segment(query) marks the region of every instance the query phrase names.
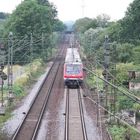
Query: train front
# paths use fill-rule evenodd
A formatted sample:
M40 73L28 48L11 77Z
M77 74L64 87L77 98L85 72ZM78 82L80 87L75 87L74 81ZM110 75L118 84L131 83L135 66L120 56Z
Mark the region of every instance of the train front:
M83 67L82 63L65 63L64 66L64 81L65 85L72 87L78 86L81 85L82 81L83 83Z

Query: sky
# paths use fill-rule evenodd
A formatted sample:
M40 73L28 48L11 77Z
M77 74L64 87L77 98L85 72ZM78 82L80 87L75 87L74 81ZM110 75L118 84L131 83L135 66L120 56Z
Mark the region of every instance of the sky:
M133 0L50 0L48 1L53 2L57 9L58 13L58 18L63 21L71 21L84 17L95 18L99 15L104 14L102 13L109 15L111 19L116 21L117 20L123 18L127 9L127 8L132 1L133 3ZM0 11L5 12L12 13L12 12L16 7L17 5L21 3L22 0L0 0Z
M21 3L22 0L0 0L0 12L12 13L13 10L15 10L16 6Z

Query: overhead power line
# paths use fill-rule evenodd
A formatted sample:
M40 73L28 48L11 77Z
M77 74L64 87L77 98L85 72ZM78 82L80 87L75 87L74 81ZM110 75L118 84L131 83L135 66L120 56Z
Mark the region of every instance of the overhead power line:
M135 102L139 103L140 105L140 98L136 97L136 96L129 93L126 93L122 88L115 85L111 83L105 79L98 76L97 74L90 70L86 68L84 68L85 70L91 73L100 79L105 82L119 91L125 95L130 98Z

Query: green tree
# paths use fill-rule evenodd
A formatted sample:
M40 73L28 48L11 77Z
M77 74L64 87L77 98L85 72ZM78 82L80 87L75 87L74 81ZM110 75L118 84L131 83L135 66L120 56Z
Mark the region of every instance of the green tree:
M134 47L134 45L127 43L123 43L125 44L117 44L116 49L116 53L118 54L117 58L118 57L119 62L125 63L128 62L132 62L133 51L132 51Z
M92 19L90 18L84 17L86 18L82 18L77 20L76 21L74 25L74 30L77 32L83 33L87 30L87 26L88 28L91 23L92 23Z
M12 14L5 27L6 31L7 31L6 34L8 34L11 30L15 35L19 36L30 35L30 33L35 34L48 33L49 35L52 31L52 29L54 24L54 20L56 16L56 11L53 7L52 5L41 5L36 2L38 1L30 0L26 0L21 3Z
M96 29L98 27L98 23L97 19L92 19L92 20L89 24L89 26L88 24L86 28L87 30L91 28Z
M0 19L4 19L8 18L9 14L2 12L0 12Z
M121 99L118 100L119 110L121 110L132 109L134 104L134 101L133 101L127 97L125 96L121 96L119 98Z
M100 14L102 15L98 15L96 19L97 19L98 27L103 27L103 28L108 26L109 21L108 23L109 19L110 21L110 17L106 14Z
M138 47L133 48L133 56L132 57L135 64L140 64L140 46L136 46Z
M66 29L66 25L63 25L65 24L61 21L57 19L56 18L55 23L53 27L53 31L60 31L60 32L65 30Z
M49 4L48 0L37 0L38 4L45 5Z
M120 42L121 38L120 37L120 33L122 29L121 25L119 21L115 22L110 23L110 24L107 29L106 32L107 32L106 35L107 33L109 37L112 42L115 41Z
M121 37L122 41L126 41L125 42L127 41L135 43L140 39L140 34L139 36L140 30L140 25L139 27L140 19L140 1L138 0L134 0L130 5L127 10L126 13L125 17L120 21L121 23L122 28L121 33Z
M32 46L33 54L33 59L40 57L43 53L41 52L44 50L47 52L51 46L52 34L54 26L57 13L57 12L54 6L48 2L43 1L39 3L39 1L35 0L25 0L18 6L17 6L16 10L12 13L5 26L5 36L7 37L10 31L11 32L12 31L15 38L22 40L26 35L26 42L24 39L22 43L19 43L19 45L14 45L14 50L18 48L19 46L19 50L14 54L14 62L21 60L23 60L23 56L28 63L30 59L30 49L29 49L31 41L31 34L32 32L33 40ZM41 42L42 32L44 35L44 39L43 43ZM42 49L42 43L43 45L43 50ZM26 44L25 47L24 46L23 48L24 44ZM44 54L44 55L48 56L45 54ZM21 48L22 46L22 50Z

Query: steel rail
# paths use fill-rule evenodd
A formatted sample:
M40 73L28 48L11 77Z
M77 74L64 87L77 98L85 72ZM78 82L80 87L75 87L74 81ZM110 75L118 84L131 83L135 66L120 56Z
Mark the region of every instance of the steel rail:
M33 101L32 102L28 111L22 122L18 128L17 129L15 133L12 138L12 140L15 140L17 138L18 134L22 128L22 127L24 123L27 118L27 117L29 114L31 110L31 109L33 106L35 102L38 97L38 95L39 94L37 94ZM55 62L54 62L47 75L45 79L44 77L44 79L38 91L38 92L39 93L44 85L46 80L49 76L49 74L51 74L52 69L56 66ZM39 127L39 123L40 121L41 123L41 119L43 115L44 110L43 112L43 110L41 111L42 113L40 114L43 114L39 117L39 121L37 121L37 125L36 123L37 128L35 128L35 132L33 132L33 138L31 139L34 139L36 137L37 131ZM50 92L52 87L55 80L54 80L57 74L58 70L57 68L56 73L53 80L52 81L52 82L49 88L48 92ZM49 94L47 92L46 100L44 101L48 101L47 97L48 98L49 98ZM45 108L46 106L44 102L42 109ZM57 57L56 56L55 61L57 61ZM58 69L60 65L59 63L58 67ZM59 54L58 55L59 57Z
M52 90L54 84L58 71L58 70L60 66L60 62L57 70L55 74L55 76L50 87L49 88L48 93L46 97L42 108L41 111L40 115L35 128L32 138L32 140L35 140L36 136L37 136L39 128L40 128L41 121L43 117L47 104Z
M97 126L99 122L99 127L98 125L100 134L100 139L102 140L105 135L105 137L106 139L111 140L112 140L112 138L110 134L109 133L108 129L105 127L102 118L103 120L102 116L103 114L101 113L104 113L100 111L102 110L103 111L103 109L101 107L100 101L99 100L98 102L99 98L96 91L96 94L97 98L98 98L96 102L94 97L93 99L93 95L92 97L91 94L88 93L88 95L85 94L86 93L88 92L88 88L86 82L83 82L83 86L82 89L84 93L84 96L87 98L87 97L92 100L94 100L94 104L95 104L97 109L99 109L98 112L99 110L98 114L99 112L98 116L99 114L97 121Z
M66 98L66 105L65 114L66 112L65 117L65 135L64 140L68 140L69 136L69 132L68 134L69 130L69 90L67 87Z
M27 118L27 119L31 110L35 104L35 103L38 97L38 93L35 99L34 99L34 101L32 102L32 105L30 106L30 109L28 111L24 119L23 119L23 121L22 121L21 125L18 128L15 134L14 135L13 137L12 140L16 140ZM53 79L52 82L49 88L49 90L52 87L52 84L53 84ZM50 96L46 96L46 98ZM47 93L47 95L50 93ZM33 131L33 133L35 132ZM57 71L56 71L57 72ZM40 91L39 91L40 92ZM46 99L47 100L47 99ZM42 108L42 107L41 107Z
M59 62L59 65L55 74L55 76L53 80L52 84L49 89L48 93L43 106L41 112L40 117L39 115L39 119L36 126L34 133L32 137L32 140L36 139L36 137L38 133L38 131L40 127L41 121L43 117L45 111L49 98L50 95L54 84L55 82L56 77L58 73L60 65L61 65L61 62ZM63 54L64 50L64 49L63 47L62 52L62 54L59 54L58 53L58 57L62 57L60 56ZM56 59L57 61L57 58Z
M82 99L80 89L79 87L77 90L78 91L78 95L79 107L81 119L81 123L82 127L83 135L84 140L88 140L87 135L85 121L83 108Z
M77 95L78 99L77 99L79 106L79 115L81 116L79 116L81 123L81 131L83 135L83 140L88 140L87 135L85 122L84 115L83 107L81 97L80 89L77 89L77 91L78 97ZM69 117L70 113L69 115L70 111L69 113L70 101L69 97L70 99L69 95L70 93L69 92L69 88L65 89L67 90L66 93L66 103L65 114L66 112L65 119L65 133L64 140L69 140L70 138L68 137L70 137L69 133L70 129L69 126L70 128L69 124L70 120L69 121L70 118Z

